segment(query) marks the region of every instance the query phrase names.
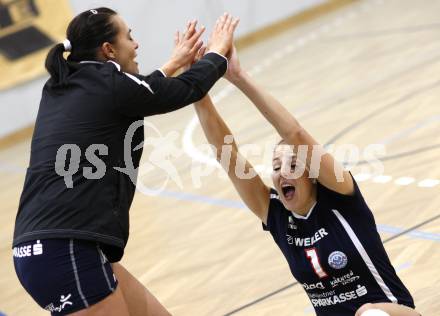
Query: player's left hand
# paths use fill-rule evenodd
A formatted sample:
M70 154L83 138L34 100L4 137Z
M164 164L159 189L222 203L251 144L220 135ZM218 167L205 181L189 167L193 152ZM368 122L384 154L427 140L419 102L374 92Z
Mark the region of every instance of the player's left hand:
M188 23L186 31L182 35L178 30L176 33L174 39L174 43L175 45L173 50L171 59L176 65L179 68L192 62L203 44L202 40L200 38L204 31L205 31L205 27L202 26L199 30L196 30L197 20L195 20Z
M192 65L198 61L203 57L205 53L207 48L206 46L202 46L198 51L195 56L193 60L182 67L182 70L185 71L189 69Z

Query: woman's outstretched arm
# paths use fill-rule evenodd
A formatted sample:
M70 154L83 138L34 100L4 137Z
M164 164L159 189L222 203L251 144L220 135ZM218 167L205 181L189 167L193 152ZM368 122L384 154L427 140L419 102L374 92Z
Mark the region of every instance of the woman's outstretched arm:
M270 190L263 182L260 177L253 169L250 163L239 153L237 145L228 127L216 110L208 94L201 100L195 104L195 108L205 135L209 143L215 147L217 159L228 174L228 175L237 191L244 202L253 213L257 216L266 224L268 211ZM222 150L225 143L225 138L229 139L226 144L231 147L230 159L222 157ZM230 141L232 137L232 144Z
M116 102L120 106L116 109L122 114L133 117L156 115L174 111L201 99L225 72L227 68L227 60L225 56L232 48L233 35L239 21L228 14L224 14L217 22L211 35L208 54L201 58L189 69L176 77L163 77L172 73L178 68L192 61L200 48L202 44L200 37L204 29L195 31L195 22L189 24L186 34L181 36L176 35L175 42L176 46L170 62L163 66L160 72L156 71L150 76L133 75L119 71L112 75Z
M295 150L301 145L307 145L307 158L305 162L312 176L316 177L321 184L339 193L348 195L354 192L353 180L348 171L344 171L342 165L338 162L328 153L318 143L300 124L290 112L286 108L264 89L256 84L252 78L241 68L238 59L235 48L234 47L230 59L229 68L225 77L244 93L275 129L286 143L294 146Z

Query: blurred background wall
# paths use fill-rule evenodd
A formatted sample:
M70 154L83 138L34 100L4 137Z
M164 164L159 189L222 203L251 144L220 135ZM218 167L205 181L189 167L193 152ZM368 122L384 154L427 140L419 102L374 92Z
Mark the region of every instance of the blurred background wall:
M87 0L64 0L69 9L64 8L59 0L30 0L12 1L0 0L0 7L6 8L6 4L10 5L22 3L26 9L30 2L40 13L45 13L43 25L49 25L57 20L57 27L65 30L67 24L72 17L81 11L100 6L108 6L119 12L133 30L133 36L140 44L138 60L142 73L147 73L166 61L172 49L174 32L178 29L182 30L188 20L198 18L200 25L208 26L204 36L205 42L213 24L219 15L226 11L238 16L241 20L237 33L237 38L242 37L290 16L327 1L323 0L297 0L293 1L279 0L242 0L238 1L230 0L193 0L189 1L173 0L132 0L128 1L112 0L91 1ZM5 66L9 60L4 56L0 56L0 77L3 81L12 80L10 84L0 88L0 138L7 136L34 123L36 116L42 87L47 78L43 68L44 59L48 46L24 58L34 58L26 64L17 66L11 70ZM54 42L62 41L64 36L63 32L51 33L54 27L50 26L45 34ZM6 27L0 23L0 40L11 32L5 32L17 26L10 26ZM19 76L25 75L32 69L32 74L22 80L14 81ZM33 24L29 21L20 21L21 24ZM0 8L0 19L4 19ZM58 21L62 15L63 21Z

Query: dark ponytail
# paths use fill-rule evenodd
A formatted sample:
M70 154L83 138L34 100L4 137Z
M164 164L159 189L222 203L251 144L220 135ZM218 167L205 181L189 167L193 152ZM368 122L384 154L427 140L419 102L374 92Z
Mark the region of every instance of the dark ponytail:
M78 15L70 22L66 32L67 38L70 41L72 48L67 60L63 56L65 50L64 43L56 44L49 52L46 58L45 66L50 75L52 80L52 84L61 86L67 83L67 76L76 68L75 65L82 60L97 60L97 52L100 46L106 42L113 43L118 32L116 25L112 22L112 17L117 14L114 10L103 7L85 11Z
M54 83L58 83L60 84L64 83L69 72L69 68L66 60L64 59L63 54L65 50L64 45L60 43L51 48L46 58L45 66L51 77L54 81Z

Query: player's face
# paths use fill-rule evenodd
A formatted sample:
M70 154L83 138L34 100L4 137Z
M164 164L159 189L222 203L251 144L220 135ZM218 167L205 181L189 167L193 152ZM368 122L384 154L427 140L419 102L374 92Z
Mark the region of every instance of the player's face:
M123 19L118 15L113 16L113 21L118 29L118 33L115 40L113 44L114 52L115 55L114 60L116 62L121 66L121 70L128 73L139 74L138 64L135 59L137 56L136 50L137 50L139 46L137 42L133 39L131 35L131 31Z
M272 179L275 187L280 196L280 199L286 209L293 211L301 215L305 215L309 210L316 199L316 190L315 185L309 177L308 171L304 163L296 157L290 145L280 144L275 148L272 161L273 167Z

